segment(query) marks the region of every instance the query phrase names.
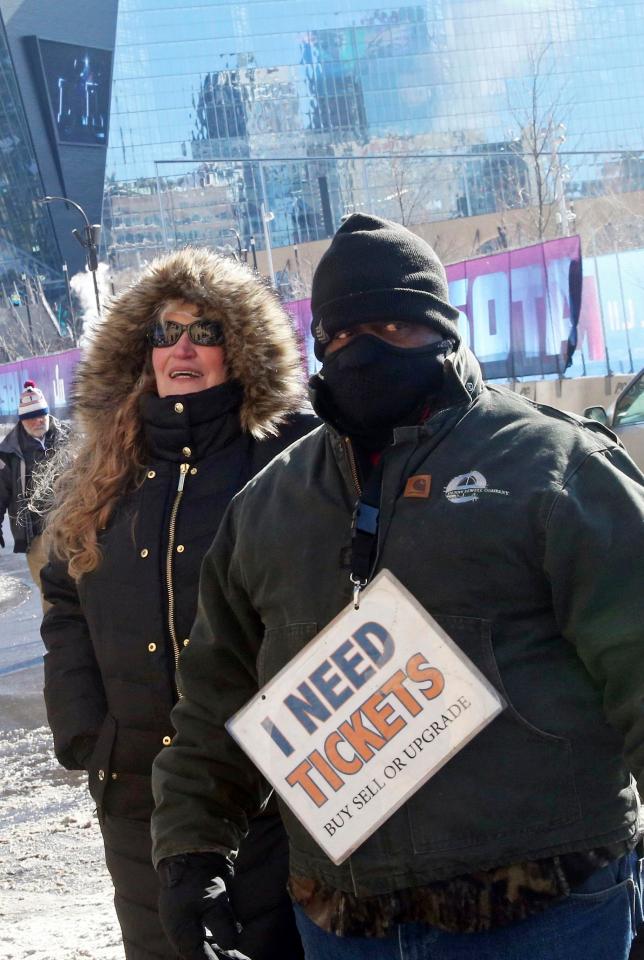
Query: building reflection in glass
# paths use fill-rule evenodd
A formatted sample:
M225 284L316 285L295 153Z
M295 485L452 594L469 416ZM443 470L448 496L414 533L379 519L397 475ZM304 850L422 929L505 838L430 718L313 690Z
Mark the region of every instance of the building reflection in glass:
M634 183L624 176L624 154L631 152L630 172L641 170L641 138L637 123L644 107L644 7L636 2L565 0L554 7L549 0L433 0L420 4L348 0L322 7L317 0L203 0L178 6L171 0L120 0L117 33L104 222L110 255L116 265L136 264L163 249L188 242L225 246L236 229L246 246L251 235L263 246L262 210L270 215L270 240L276 248L330 237L344 213L364 209L410 224L503 212L534 204L537 190L554 206L564 188L571 199ZM567 166L559 158L564 123L566 144L578 157ZM540 136L539 156L530 158L530 142ZM616 151L614 158L597 151Z
M26 302L34 304L45 294L52 305L64 301L65 289L60 254L50 221L36 201L44 192L15 75L4 25L0 17L0 362L15 357L5 349L10 339L16 347L10 328L27 321ZM29 356L29 342L21 343L15 355Z

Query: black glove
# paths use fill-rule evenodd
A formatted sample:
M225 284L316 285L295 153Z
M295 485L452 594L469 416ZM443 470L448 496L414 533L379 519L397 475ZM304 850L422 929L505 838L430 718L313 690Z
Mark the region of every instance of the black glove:
M233 914L226 887L233 875L232 865L228 859L216 853L189 853L163 859L157 867L160 881L159 916L166 936L183 960L204 960L210 955L244 959L234 948L242 929ZM205 947L209 943L214 949L214 953Z

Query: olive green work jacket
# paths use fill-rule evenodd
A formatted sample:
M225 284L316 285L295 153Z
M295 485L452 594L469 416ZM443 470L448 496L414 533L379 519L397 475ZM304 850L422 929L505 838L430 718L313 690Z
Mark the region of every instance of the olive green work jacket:
M591 848L636 835L639 802L630 771L639 776L644 762L644 593L642 582L644 478L610 432L581 418L535 404L503 388L482 383L477 362L465 348L447 361L443 407L420 426L397 428L394 443L384 451L377 557L374 572L387 567L415 596L505 698L506 709L422 787L340 866L333 865L285 805L280 807L290 840L292 872L365 897L488 868ZM235 498L202 568L198 618L179 666L183 698L174 710L175 740L155 761L153 784L157 805L152 827L155 860L187 851L234 851L247 827L247 818L268 798L269 786L223 728L226 721L351 600L348 560L356 492L347 441L326 424L283 452ZM407 478L431 475L429 497L404 497Z

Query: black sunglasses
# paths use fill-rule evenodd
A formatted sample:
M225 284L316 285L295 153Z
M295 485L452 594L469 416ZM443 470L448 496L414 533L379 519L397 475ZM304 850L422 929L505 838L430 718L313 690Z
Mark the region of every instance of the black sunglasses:
M222 327L218 321L204 318L198 318L187 324L183 324L173 321L158 318L147 331L146 338L153 347L169 347L175 345L186 330L192 343L199 346L219 346L224 344L224 337Z

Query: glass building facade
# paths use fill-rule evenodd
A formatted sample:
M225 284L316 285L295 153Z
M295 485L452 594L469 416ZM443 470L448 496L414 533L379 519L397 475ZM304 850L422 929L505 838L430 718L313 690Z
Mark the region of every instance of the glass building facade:
M246 0L119 0L104 213L106 251L114 267L137 265L160 251L188 242L246 247L252 235L258 247L295 245L331 236L345 213L364 209L411 225L527 208L537 211L533 240L549 234L543 211L565 220L575 199L644 189L644 6L640 0L430 0L423 2L367 0Z
M0 19L0 305L5 308L7 298L24 299L25 281L30 287L39 282L48 293L60 293L64 288L60 254L49 217L43 215L43 209L36 202L36 198L43 196L44 192L17 83L4 25Z

